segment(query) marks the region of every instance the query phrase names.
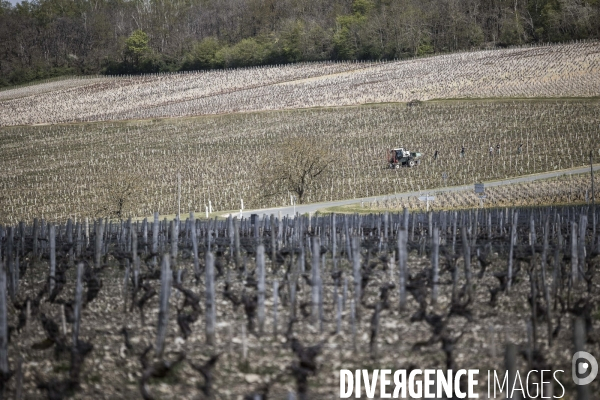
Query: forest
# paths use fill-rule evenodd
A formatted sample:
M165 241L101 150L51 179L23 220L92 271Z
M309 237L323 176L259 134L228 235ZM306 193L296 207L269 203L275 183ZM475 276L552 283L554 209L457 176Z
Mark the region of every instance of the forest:
M325 60L388 60L467 50L598 38L600 33L600 1L596 0L360 0L326 0L317 2L286 0L38 0L12 5L6 1L0 3L0 86L6 86L66 75L109 74L128 74L226 68Z

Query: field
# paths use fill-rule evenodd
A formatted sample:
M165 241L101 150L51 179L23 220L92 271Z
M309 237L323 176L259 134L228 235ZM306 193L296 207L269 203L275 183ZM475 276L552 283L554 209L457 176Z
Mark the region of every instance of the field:
M255 226L246 221L182 221L179 230L173 222L135 223L101 221L97 224L25 225L7 232L5 249L10 255L5 273L8 292L8 324L14 328L8 351L10 366L20 365L15 378L6 385L7 394L36 398L45 393L61 396L74 392L73 399L127 399L142 396L146 399L230 399L281 398L294 391L299 399L337 399L339 387L339 369L479 368L480 396L485 394L487 370L570 369L572 350L583 346L594 354L598 349L598 282L594 271L598 266L600 245L593 208L567 207L454 212L324 217L262 221ZM576 388L566 373L559 377L565 390L563 399L575 399ZM81 361L74 364L70 337L77 337ZM577 316L589 324L573 342ZM545 390L560 396L561 388L545 384ZM509 356L509 344L516 344L516 354ZM82 282L79 296L75 289L78 278ZM575 236L571 234L570 221L575 222ZM597 381L588 390L599 391ZM209 247L215 258L207 258Z
M371 63L312 63L233 70L144 76L58 82L40 85L38 94L33 86L0 92L0 126L85 121L126 120L270 110L337 106L452 98L593 97L600 94L600 42L586 42L572 44L492 50L453 54L403 61Z
M485 209L474 192L437 193L435 188L466 185L600 163L600 42L581 43L461 53L402 61L367 63L315 63L194 73L59 80L0 92L0 399L86 399L327 400L339 397L340 369L479 369L479 398L485 398L489 370L521 376L529 390L544 378L533 372L531 382L523 378L532 370L562 370L561 385L542 384L546 393L567 400L592 400L600 390L599 378L589 386L576 386L571 377L571 358L576 350L600 354L600 314L599 301L600 233L596 208L589 205L591 194L589 174L486 189ZM218 218L226 212L289 205L291 198L281 182L263 179L285 164L303 163L300 147L305 145L334 160L302 197L306 203L379 196L384 200L335 210L346 213L258 219ZM386 158L390 148L401 146L424 154L418 167L390 169ZM431 213L415 197L394 196L410 191L437 195ZM600 172L595 179L596 202L600 201ZM180 210L186 221L167 220Z
M435 197L434 201L429 202L429 210L440 210L511 207L535 207L553 205L582 204L590 204L592 200L591 180L589 173L581 175L570 175L524 183L517 183L499 187L486 187L485 192L485 198L482 202L479 196L473 190L454 192L445 192L431 191L424 193ZM387 211L392 212L399 212L405 208L412 211L427 212L427 202L419 200L419 196L389 196L375 201L347 206L333 207L322 210L326 213L330 212L343 213L353 212L370 213ZM594 189L595 199L600 200L600 176L595 172L594 179Z
M336 155L336 163L317 188L307 194L307 202L313 202L390 194L463 184L587 165L592 150L594 162L600 161L599 100L573 99L426 102L414 107L399 104L255 113L162 120L3 128L0 143L0 223L15 223L21 220L31 221L36 215L54 221L101 217L118 207L117 200L123 198L122 217L144 217L156 211L174 215L177 211L177 173L181 173L181 213L203 213L210 200L214 212L239 209L242 198L247 209L290 204L288 195L265 199L258 181L260 163L275 157L293 159L293 154L275 154L274 149L291 137L306 137L330 143L330 153ZM424 153L423 163L416 169L385 170L385 151L391 147L403 145ZM488 148L501 144L500 154L489 155ZM462 145L466 147L465 158L458 156ZM439 151L439 160L432 160L435 150ZM516 150L523 143L521 154Z

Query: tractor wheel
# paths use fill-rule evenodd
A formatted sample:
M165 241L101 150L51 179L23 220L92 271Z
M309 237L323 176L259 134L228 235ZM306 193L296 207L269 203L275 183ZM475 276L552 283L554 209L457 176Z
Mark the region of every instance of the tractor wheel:
M409 160L408 162L408 166L410 167L414 167L415 165L415 161L413 160Z

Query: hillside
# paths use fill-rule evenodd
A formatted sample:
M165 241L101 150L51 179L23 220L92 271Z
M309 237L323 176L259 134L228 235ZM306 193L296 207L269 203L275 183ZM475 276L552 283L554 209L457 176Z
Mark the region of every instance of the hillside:
M314 107L348 106L368 103L405 102L415 99L421 100L463 98L592 97L600 95L600 42L589 42L573 44L470 52L384 63L310 63L258 68L106 78L87 81L83 79L43 85L36 91L35 86L0 92L0 126L36 124L157 118Z
M47 126L5 127L0 139L0 224L30 220L41 214L48 220L106 216L118 209L118 198L123 199L122 216L150 216L154 210L166 215L177 212L177 173L181 174L181 213L203 212L211 200L214 211L238 210L242 198L247 209L289 205L290 197L284 193L274 197L265 197L265 188L259 179L264 168L278 159L291 163L296 161L294 154L283 151L281 146L292 138L302 138L317 143L335 156L336 162L319 183L306 194L306 203L318 202L408 192L448 185L457 185L588 165L590 149L597 163L600 159L600 108L598 99L529 100L466 100L446 102L426 102L416 107L394 104L328 109L311 109L127 122L108 122ZM385 149L403 144L424 153L422 165L411 169L385 170ZM488 148L501 144L501 153L490 157ZM458 156L462 146L466 147L465 158ZM437 149L439 160L432 160ZM441 180L445 171L448 182ZM522 151L518 153L517 146L522 143Z
M600 354L600 234L597 205L600 198L600 0L449 1L445 0L30 0L14 5L0 1L0 399L320 400L342 398L551 398L591 400L600 389L595 358Z

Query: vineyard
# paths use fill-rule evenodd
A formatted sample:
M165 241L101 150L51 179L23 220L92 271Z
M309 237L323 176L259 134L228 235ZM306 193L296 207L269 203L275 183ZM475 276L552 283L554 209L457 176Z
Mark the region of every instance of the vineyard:
M600 162L600 110L598 100L530 100L425 102L411 107L401 104L254 113L161 120L56 125L52 126L3 127L0 142L0 223L15 224L22 220L31 223L36 215L51 221L78 220L105 217L119 210L121 218L150 216L155 211L173 215L178 211L178 173L181 177L181 213L203 213L210 204L213 211L239 210L242 199L247 209L289 205L290 198L287 194L266 198L264 194L269 188L259 186L260 169L275 157L293 161L293 155L279 153L277 148L291 138L304 138L326 147L336 159L330 170L306 196L306 203L401 193L517 176L589 165L591 150L594 163ZM386 152L391 147L405 145L424 153L423 162L418 168L385 169ZM498 144L501 150L490 155L488 149ZM463 145L466 150L464 156L459 155ZM439 158L432 157L437 149Z
M364 63L307 63L255 68L202 72L66 80L0 92L0 126L76 122L142 119L316 107L324 107L451 98L594 97L600 93L600 44L596 41L579 43L458 53L403 61Z
M598 380L588 386L575 386L571 379L571 355L578 350L599 353L598 280L596 272L600 262L600 235L595 207L568 207L491 209L456 212L359 214L256 220L195 220L193 215L184 221L161 220L157 212L151 221L103 220L54 224L40 219L0 229L4 265L0 270L0 390L6 398L95 399L330 399L339 397L339 369L479 369L479 398L484 398L488 370L508 371L510 376L547 369L566 371L560 378L562 389L552 381L544 384L544 393L567 399L591 400L600 389ZM541 377L534 372L524 385L533 393Z
M584 175L577 175L561 176L552 179L507 185L500 187L489 187L485 189L485 199L480 199L480 195L475 193L473 189L459 192L440 192L432 191L426 193L436 198L428 204L417 196L391 196L371 202L364 202L360 206L354 205L326 209L325 212L349 212L356 211L365 212L398 211L406 208L410 210L423 212L427 211L427 206L431 210L443 209L447 210L452 209L514 207L535 207L543 205L561 205L583 203L589 204L592 200L591 180L589 173ZM600 199L600 178L596 172L594 176L594 194L596 199Z

